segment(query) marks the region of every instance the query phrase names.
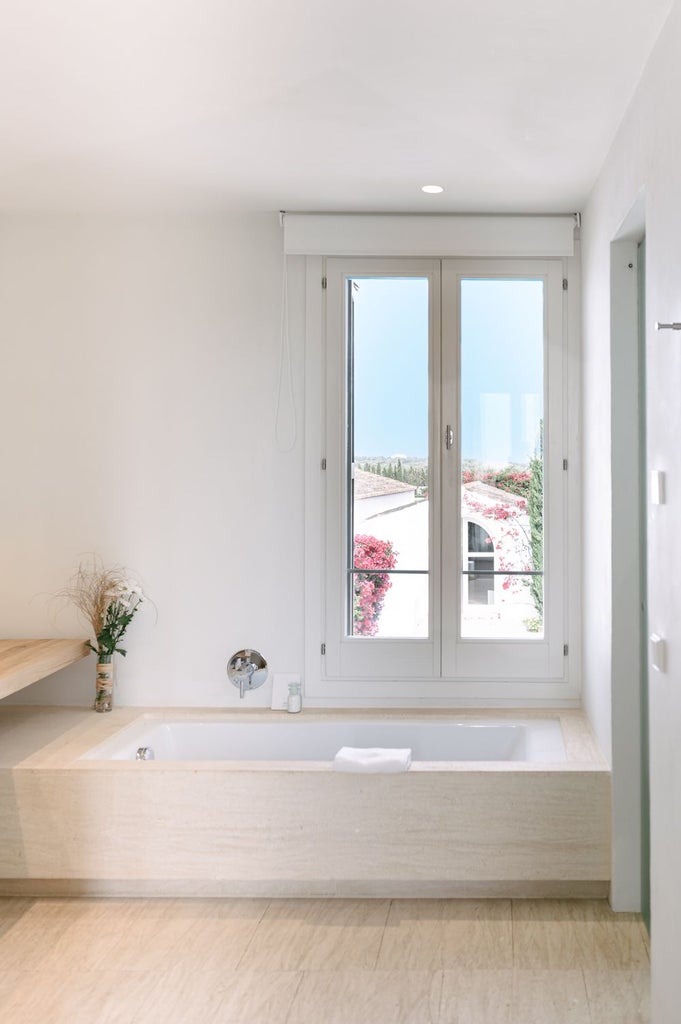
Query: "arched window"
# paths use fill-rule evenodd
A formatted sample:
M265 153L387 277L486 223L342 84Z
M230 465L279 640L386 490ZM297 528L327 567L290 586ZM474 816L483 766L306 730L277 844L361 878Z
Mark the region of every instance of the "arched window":
M464 588L464 598L469 604L490 605L494 603L494 548L491 535L479 524L468 519L466 532L468 547L466 554L468 573L463 579L468 583Z

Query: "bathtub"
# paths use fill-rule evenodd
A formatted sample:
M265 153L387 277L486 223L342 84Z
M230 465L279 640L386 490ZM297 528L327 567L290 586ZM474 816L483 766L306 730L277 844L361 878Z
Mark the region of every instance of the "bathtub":
M0 824L0 891L6 893L194 896L333 897L604 897L610 874L610 773L580 711L410 711L305 709L298 717L264 709L114 709L109 715L84 714L79 726L0 777L17 809ZM332 757L343 746L411 746L414 758L409 770L395 775L334 772ZM136 761L138 747L153 747L155 760Z
M473 722L408 720L386 721L349 719L342 721L309 721L290 715L287 720L271 722L152 720L141 719L83 755L83 760L135 760L138 748L150 748L156 761L210 761L271 762L331 761L341 746L411 748L413 761L436 762L564 762L567 758L559 719Z

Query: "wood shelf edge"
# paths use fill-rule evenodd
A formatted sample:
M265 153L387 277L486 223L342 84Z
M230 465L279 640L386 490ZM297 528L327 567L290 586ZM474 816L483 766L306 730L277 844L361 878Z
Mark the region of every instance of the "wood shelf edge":
M49 639L0 639L0 699L20 690L86 657L90 652L85 640L79 638Z

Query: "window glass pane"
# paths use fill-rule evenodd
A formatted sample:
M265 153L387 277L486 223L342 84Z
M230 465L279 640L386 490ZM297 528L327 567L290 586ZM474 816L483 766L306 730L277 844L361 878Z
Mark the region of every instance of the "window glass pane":
M429 566L428 375L429 320L427 278L373 278L355 278L348 282L348 417L347 460L349 505L348 514L348 633L391 638L428 636L428 570Z
M391 574L387 573L352 573L353 589L353 635L389 638L409 637L414 638L426 638L428 634L428 573Z
M468 520L468 552L480 552L491 555L493 551L493 543L490 534L481 526Z
M494 576L492 572L493 566L493 558L478 558L468 558L467 596L469 604L479 604L488 605L493 603L494 589Z
M543 630L543 480L544 285L542 280L466 279L461 282L461 455L462 577L461 636L466 637L513 638L542 638Z

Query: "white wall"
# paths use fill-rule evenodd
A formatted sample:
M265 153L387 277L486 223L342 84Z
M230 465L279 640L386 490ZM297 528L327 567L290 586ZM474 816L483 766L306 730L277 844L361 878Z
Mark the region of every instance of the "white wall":
M651 764L653 1024L670 1024L678 1019L681 985L678 969L681 940L681 799L681 745L678 738L681 718L681 558L678 528L681 518L681 335L672 332L656 333L652 327L655 320L681 321L681 61L681 5L675 4L588 203L583 218L584 325L584 557L584 701L603 748L615 761L628 753L617 748L627 726L620 719L619 679L611 679L611 494L609 478L611 450L610 415L610 245L643 187L645 191L647 254L647 305L648 464L668 472L668 505L649 511L649 628L667 638L670 655L667 674L650 673Z
M277 214L269 216L144 218L20 218L0 220L0 636L85 635L84 627L69 607L62 610L48 597L66 583L83 553L98 552L106 562L122 562L137 572L155 605L139 613L128 633L129 658L119 661L118 703L233 704L239 694L225 679L228 656L245 645L262 651L274 672L303 671L303 465L301 440L290 454L279 453L274 439L280 328L281 237ZM83 703L93 695L93 659L19 694L17 700ZM302 432L302 331L292 314L292 341L300 436ZM289 260L292 313L302 307L304 279L296 258ZM270 684L247 697L250 705L267 702Z

